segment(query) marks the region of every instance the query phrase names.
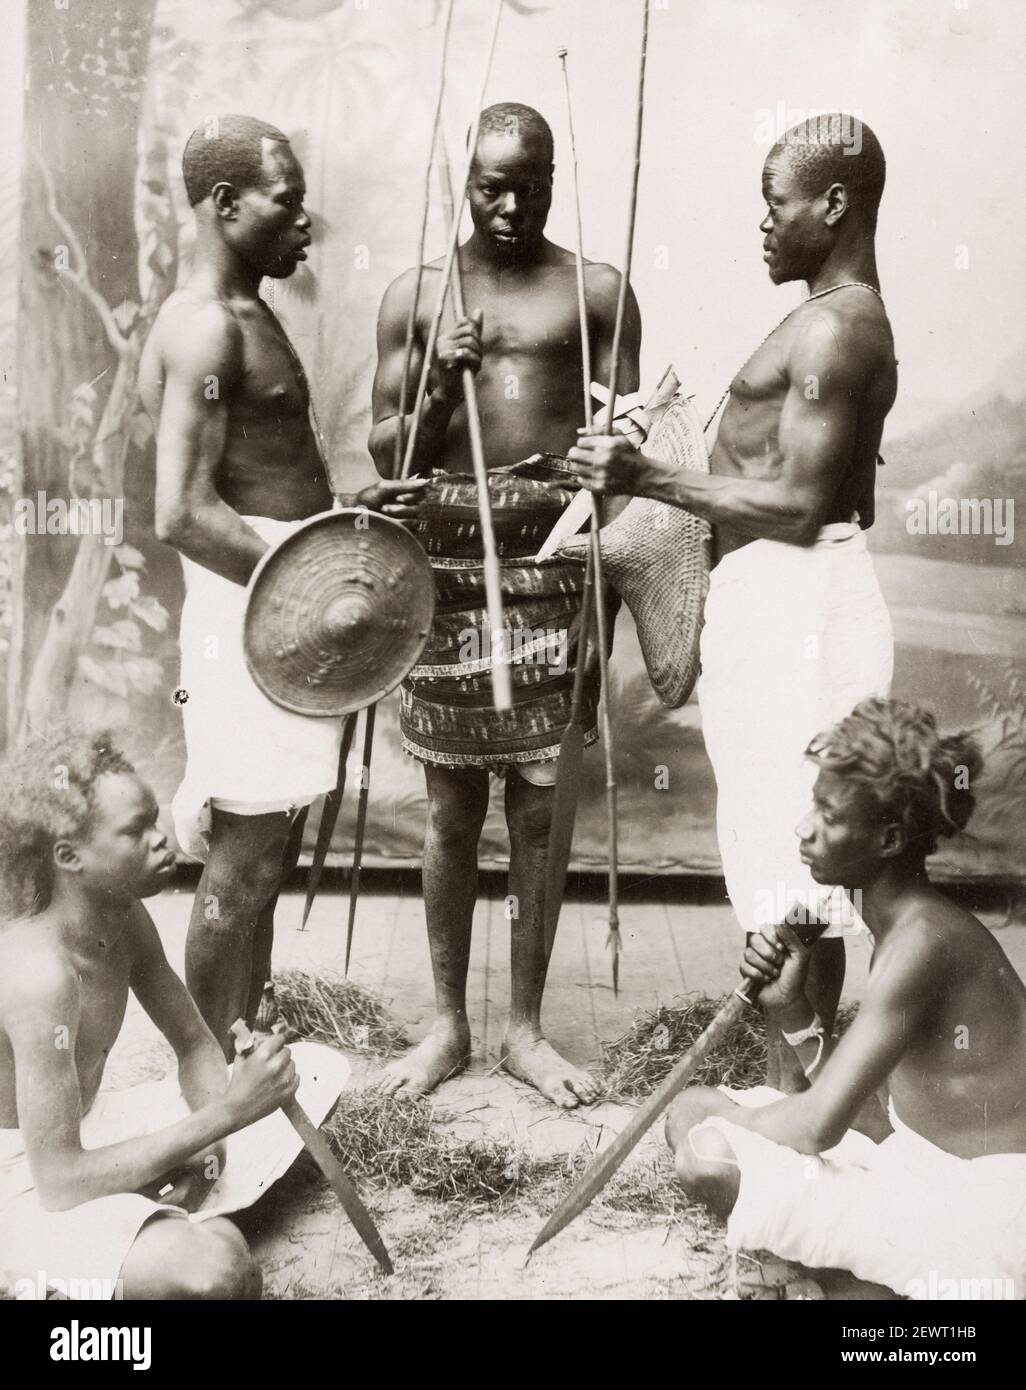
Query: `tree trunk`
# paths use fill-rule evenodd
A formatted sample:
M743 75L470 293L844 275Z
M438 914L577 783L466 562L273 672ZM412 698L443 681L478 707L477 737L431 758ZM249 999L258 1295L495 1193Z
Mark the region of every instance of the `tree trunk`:
M134 211L137 142L155 0L95 0L89 5L30 4L28 11L19 319L19 426L24 464L20 483L26 496L123 495L123 438L102 445L91 485L69 477L77 453L93 454L88 441L74 441L72 406L74 389L93 382L97 438L125 423L135 387L136 344L131 361L119 357L95 308L60 268L75 263L66 236L50 213L45 180L34 155L50 170L59 208L85 250L88 280L110 308L139 299ZM88 638L112 555L97 537L46 536L23 539L21 671L11 674L8 709L8 729L60 716L73 677L76 658ZM20 695L33 662L24 709Z

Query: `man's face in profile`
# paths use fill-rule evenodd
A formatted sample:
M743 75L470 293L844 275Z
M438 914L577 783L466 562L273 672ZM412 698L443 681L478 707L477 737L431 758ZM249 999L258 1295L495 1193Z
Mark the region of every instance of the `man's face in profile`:
M277 279L288 278L306 257L305 249L310 243L310 219L304 208L305 182L302 168L289 146L282 141L262 141L264 177L260 185L245 189L238 196L238 216L231 235L234 247L250 265L262 275Z
M786 146L775 148L767 159L763 171L762 192L767 211L759 227L764 236L763 251L770 277L774 284L810 279L819 268L830 244L824 220L828 205L822 194L811 197L801 188L791 168Z

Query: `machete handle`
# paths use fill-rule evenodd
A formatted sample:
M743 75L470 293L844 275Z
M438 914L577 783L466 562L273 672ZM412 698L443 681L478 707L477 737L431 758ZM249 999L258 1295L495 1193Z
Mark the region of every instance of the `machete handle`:
M830 923L813 920L800 924L787 924L795 933L804 946L811 947L829 927ZM749 1005L755 1005L765 982L747 979L734 990L734 995Z

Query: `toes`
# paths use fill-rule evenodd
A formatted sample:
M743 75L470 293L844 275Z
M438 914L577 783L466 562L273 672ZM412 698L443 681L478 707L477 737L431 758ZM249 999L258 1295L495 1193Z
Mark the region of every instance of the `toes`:
M568 1081L560 1080L545 1087L546 1092L551 1100L562 1108L569 1109L577 1107L579 1103L578 1098L572 1089Z
M582 1076L569 1078L567 1083L578 1099L586 1104L590 1104L597 1100L599 1093L599 1088L593 1078L586 1075Z

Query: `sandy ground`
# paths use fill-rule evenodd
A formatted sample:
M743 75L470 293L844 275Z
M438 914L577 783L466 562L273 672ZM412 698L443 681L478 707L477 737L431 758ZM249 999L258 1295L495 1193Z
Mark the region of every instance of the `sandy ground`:
M819 1279L769 1257L740 1256L735 1270L726 1250L722 1226L701 1209L674 1202L660 1123L634 1151L625 1170L634 1196L625 1204L614 1185L525 1267L525 1252L559 1195L551 1184L500 1204L476 1205L422 1198L401 1187L361 1189L396 1264L395 1276L382 1277L320 1176L301 1165L241 1221L265 1270L265 1296L283 1299L676 1299L857 1297L860 1291L850 1280ZM576 1062L595 1062L603 1042L625 1030L637 1012L693 989L716 995L734 986L739 943L727 905L703 888L696 902L673 902L662 889L627 898L622 912L627 948L620 999L612 997L598 908L587 901L567 903L545 1006L551 1036ZM476 921L469 1007L477 1034L470 1070L439 1088L436 1102L445 1130L460 1138L512 1137L537 1154L572 1156L595 1150L626 1123L631 1108L609 1103L562 1113L495 1066L509 985L500 896L483 894ZM362 898L351 976L381 992L415 1041L431 1017L431 991L421 902L408 881ZM330 890L320 895L306 931L298 931L302 900L286 894L279 907L274 966L339 971L346 897ZM115 1089L167 1069L168 1051L134 1001L104 1083ZM150 904L173 966L181 971L191 887L187 883ZM869 944L851 939L846 996L858 999L865 981ZM1020 972L1026 970L1026 927L1007 927L999 937ZM365 1057L353 1056L355 1086L372 1081L378 1068ZM638 1201L636 1176L650 1191L650 1200Z

